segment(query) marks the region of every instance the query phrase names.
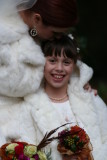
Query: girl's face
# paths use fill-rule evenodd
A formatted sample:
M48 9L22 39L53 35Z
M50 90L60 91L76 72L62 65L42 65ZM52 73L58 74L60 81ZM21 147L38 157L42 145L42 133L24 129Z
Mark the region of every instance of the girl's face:
M46 87L51 87L55 89L55 88L58 89L63 88L67 89L68 83L72 72L74 67L74 61L70 58L66 57L65 58L61 52L61 56L59 56L55 57L53 53L53 56L47 56L46 59L46 63L44 69L44 74L46 82Z

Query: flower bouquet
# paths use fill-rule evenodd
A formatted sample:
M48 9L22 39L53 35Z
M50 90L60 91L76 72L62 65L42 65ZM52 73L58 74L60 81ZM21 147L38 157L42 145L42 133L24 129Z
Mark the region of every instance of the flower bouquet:
M92 145L91 145L89 137L83 129L76 125L76 126L71 127L70 129L66 129L58 133L58 144L57 149L63 156L63 157L67 155L69 158L71 155L72 159L81 160L93 160L93 157L91 153L92 149Z
M3 145L0 149L0 156L2 159L3 160L48 160L48 158L47 154L46 154L42 151L37 149L37 146L30 144L29 144L25 142L13 142L11 143L7 143Z
M0 158L3 160L51 160L51 149L49 152L45 153L42 149L54 140L58 138L59 137L51 137L51 135L55 133L59 128L65 126L66 124L63 125L60 125L62 126L56 128L56 129L51 130L50 132L45 134L45 135L41 141L37 146L32 144L29 144L25 142L20 142L14 141L10 143L7 143L1 146L0 151Z
M51 160L51 150L47 152L47 153L43 151L43 148L53 141L56 138L51 138L51 135L55 132L56 132L57 129L61 127L58 127L58 128L51 130L48 134L47 132L41 141L37 146L32 144L29 144L25 142L20 142L14 141L10 143L7 143L1 146L0 151L0 158L1 158L0 160Z
M13 142L4 144L0 149L0 156L2 160L51 160L51 151L47 153L44 152L43 149L46 146L54 140L58 140L58 144L57 149L62 155L66 155L70 156L77 160L93 160L93 158L91 154L92 148L89 137L88 136L84 130L77 126L71 127L70 129L66 129L60 132L59 132L57 137L51 137L51 135L55 133L59 128L71 123L67 123L65 124L60 126L55 129L52 130L48 133L46 133L41 142L37 146L32 144L29 144L25 142Z

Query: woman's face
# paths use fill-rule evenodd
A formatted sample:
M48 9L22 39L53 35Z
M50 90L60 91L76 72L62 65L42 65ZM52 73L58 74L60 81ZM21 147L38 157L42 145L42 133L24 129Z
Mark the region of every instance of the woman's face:
M46 25L44 25L44 24L40 15L41 14L39 14L32 12L30 13L32 14L26 14L26 12L22 11L21 10L20 15L25 23L29 26L30 30L31 29L35 27L37 31L37 35L40 40L51 40L55 37L58 38L62 35L60 34L67 32L69 28L62 28Z
M62 34L68 31L68 28L59 28L51 26L47 26L43 24L39 25L39 27L37 29L38 36L40 39L47 40L51 40L56 37L56 38L60 38Z
M40 39L45 40L51 40L56 37L57 38L61 38L59 37L63 34L61 33L64 33L68 31L68 28L62 28L46 25L44 24L40 15L39 14L35 14L33 20L35 21L33 21L35 24L37 31L37 35Z
M46 87L51 87L55 89L56 87L56 89L65 88L65 89L67 88L70 77L73 70L74 65L74 61L70 58L66 57L65 58L61 52L61 56L59 56L55 57L53 53L53 56L47 56L46 59L46 63L44 69L44 74L46 82Z

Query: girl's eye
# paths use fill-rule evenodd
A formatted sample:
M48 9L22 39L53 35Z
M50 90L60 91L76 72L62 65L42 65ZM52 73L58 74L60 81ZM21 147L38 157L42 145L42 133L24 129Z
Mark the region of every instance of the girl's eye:
M54 59L49 59L49 62L53 63L52 64L56 62L56 60Z
M69 59L65 59L63 63L65 63L63 64L67 66L73 64L73 60Z
M65 66L66 65L70 65L71 63L71 61L64 61Z

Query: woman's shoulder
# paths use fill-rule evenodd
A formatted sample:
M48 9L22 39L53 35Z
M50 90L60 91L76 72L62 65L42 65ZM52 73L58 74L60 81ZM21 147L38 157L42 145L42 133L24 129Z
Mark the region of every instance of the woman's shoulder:
M23 34L28 32L28 28L26 24L25 26L25 24L20 17L18 13L14 13L16 14L10 16L6 16L0 17L0 43L3 44L10 43L20 39L22 37L22 33Z

